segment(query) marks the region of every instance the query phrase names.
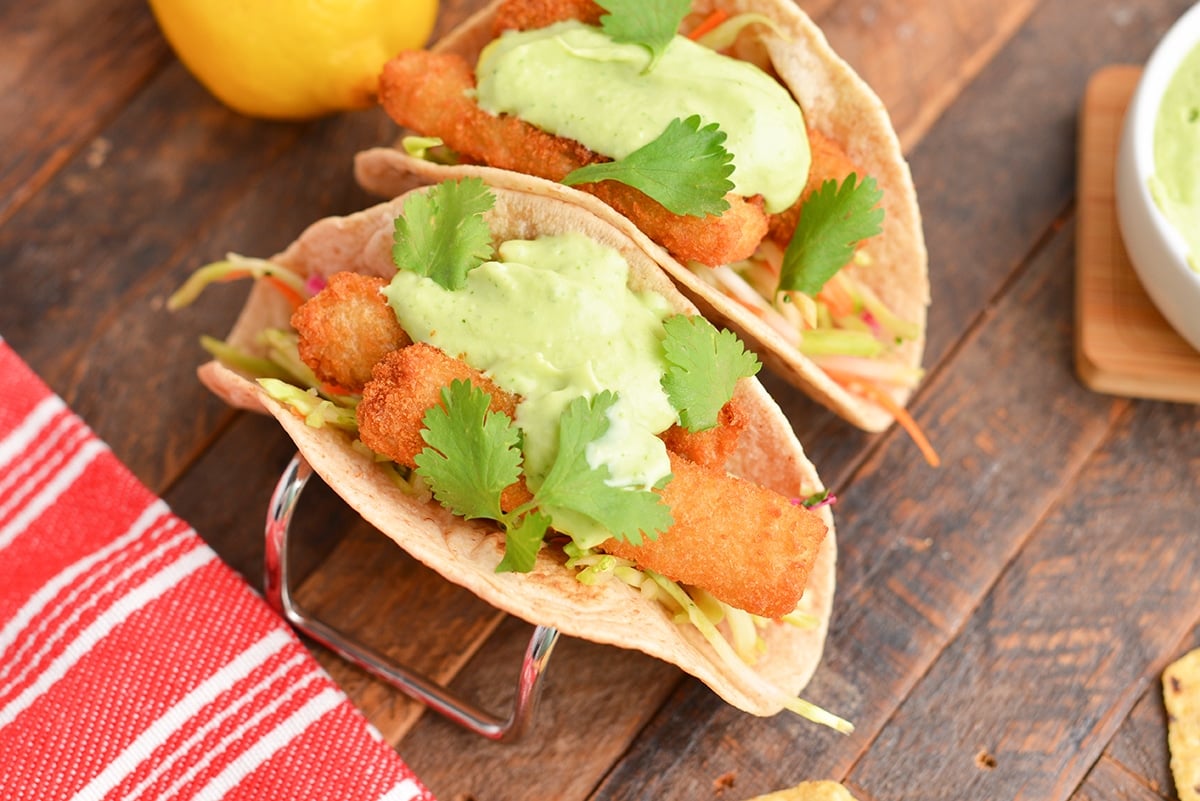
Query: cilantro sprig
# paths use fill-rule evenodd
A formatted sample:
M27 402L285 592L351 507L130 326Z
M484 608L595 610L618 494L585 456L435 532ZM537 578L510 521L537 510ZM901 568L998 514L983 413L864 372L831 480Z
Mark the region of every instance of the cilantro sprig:
M466 178L459 181L447 181L434 186L422 193L415 193L406 200L401 215L395 219L392 255L393 261L398 269L411 271L430 278L450 291L460 289L465 283L467 273L492 256L491 234L483 215L494 206L495 197L480 178Z
M486 518L497 521L506 533L505 553L496 572L529 572L532 568L556 509L569 510L586 516L618 537L640 545L643 536L654 538L673 523L670 510L654 492L608 486L608 467L590 468L585 457L585 446L604 434L608 427L607 411L617 399L607 390L590 399L575 398L559 420L559 452L544 481L531 500L505 513L501 507L501 492L519 479L521 472L520 433L505 413L489 411L490 395L469 383L457 380L441 391L442 405L429 408L424 417L422 435L428 445L416 458L417 472L429 485L435 498L454 513L468 519Z
M762 367L754 353L747 352L738 338L728 330L718 330L703 317L680 314L664 320L665 338L663 342L668 367L662 379L662 385L675 409L679 412L681 424L690 431L700 431L717 426L720 409L729 401L740 378L754 376Z
M874 178L867 176L856 184L857 174L851 173L840 185L834 180L827 180L801 205L800 220L784 255L779 286L780 291L797 291L814 297L827 281L850 260L859 242L881 233L884 211L878 204L883 196Z
M683 19L690 12L691 0L660 0L656 3L643 0L598 0L598 4L608 12L600 18L601 27L615 42L641 45L651 53L651 60L645 71L651 71L676 33Z
M729 176L734 170L732 155L723 147L726 135L715 122L702 127L700 116L693 115L685 119L674 118L658 137L619 160L592 164L572 171L562 181L568 185L613 180L632 186L650 197L675 214L692 216L719 215L730 207L724 196L735 187Z

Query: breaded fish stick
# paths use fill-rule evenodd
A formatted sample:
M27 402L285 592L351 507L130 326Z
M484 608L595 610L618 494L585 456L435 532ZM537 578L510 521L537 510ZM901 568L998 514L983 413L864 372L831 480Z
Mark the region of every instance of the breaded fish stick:
M506 0L497 10L494 23L494 31L497 36L505 30L528 30L546 27L557 22L573 19L592 25L599 25L600 17L605 14L605 10L592 0Z
M799 221L801 205L827 180L835 180L840 184L850 173L857 173L861 179L863 174L838 143L810 127L807 131L811 152L811 165L805 186L797 200L787 209L769 217L769 237L785 247L789 242Z
M668 450L706 468L722 470L728 458L736 449L739 436L746 423L745 413L739 399L733 398L719 412L717 426L703 431L693 432L677 424L660 434Z
M416 467L415 457L427 446L421 436L423 417L428 409L441 405L441 390L456 380L466 380L491 396L490 409L515 417L516 399L466 362L452 357L432 345L417 343L387 354L375 367L372 379L365 385L357 411L360 439L371 449L409 467Z
M471 66L458 54L404 51L385 65L380 81L380 101L389 115L400 125L424 135L439 136L448 147L466 157L488 165L558 181L576 168L606 160L574 141L554 136L509 115L491 115L480 108L468 94L476 86ZM692 260L713 266L749 258L767 231L767 220L760 198L748 199L731 194L725 196L731 207L719 216L694 217L674 214L635 188L610 180L576 187L594 195L634 222L642 231L682 260Z
M466 380L491 396L490 409L515 417L516 399L462 360L450 357L436 347L422 343L416 343L386 355L375 367L372 380L366 385L356 412L360 439L368 447L402 465L416 468L415 457L427 446L421 435L424 415L431 408L441 405L441 390L456 380ZM522 479L502 492L501 507L505 510L512 510L532 497Z
M387 283L386 279L342 271L330 277L326 287L300 306L292 316L291 323L299 335L299 353L302 360L322 381L352 392L359 392L371 377L373 366L387 353L412 343L380 291Z
M726 474L706 470L677 455L671 455L672 475L662 494L674 517L674 525L655 540L646 540L639 546L610 538L600 548L674 580L705 589L715 597L745 611L768 618L778 618L796 610L827 527L817 514L770 490Z

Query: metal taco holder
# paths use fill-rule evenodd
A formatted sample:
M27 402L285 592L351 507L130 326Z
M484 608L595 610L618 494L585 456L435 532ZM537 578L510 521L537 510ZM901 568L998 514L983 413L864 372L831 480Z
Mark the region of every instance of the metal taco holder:
M513 708L503 719L455 696L445 687L357 642L304 611L290 596L287 566L287 542L290 525L302 492L314 472L302 455L297 454L283 471L271 498L265 528L264 594L271 607L295 628L347 660L467 729L496 742L510 742L519 738L527 729L532 719L540 692L541 680L559 633L552 627L536 626L526 650L520 670Z

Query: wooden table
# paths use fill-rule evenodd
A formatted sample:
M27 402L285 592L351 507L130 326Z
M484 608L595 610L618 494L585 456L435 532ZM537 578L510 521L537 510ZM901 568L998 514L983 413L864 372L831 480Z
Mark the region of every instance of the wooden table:
M567 639L554 654L536 726L518 745L497 746L460 730L321 652L335 677L443 801L458 799L741 799L810 778L842 779L860 799L1172 799L1159 680L1163 665L1200 642L1200 411L1195 407L1093 394L1076 379L1072 356L1077 114L1088 77L1111 62L1142 63L1158 37L1188 4L1185 0L803 0L837 49L873 84L890 109L911 162L925 218L933 293L925 381L912 406L943 456L941 469L926 468L902 432L866 435L845 425L772 376L765 376L827 482L838 493L839 584L826 656L805 696L855 721L855 734L842 736L786 714L764 720L739 713L675 669L637 653ZM229 251L269 256L319 216L355 210L372 202L351 179L351 157L361 148L392 140L395 128L376 110L294 125L251 121L218 106L175 60L140 0L45 0L0 8L0 333L143 479L253 583L259 585L266 501L293 448L270 420L228 411L196 382L200 333L225 334L246 287L221 287L179 314L164 311L164 300L192 269ZM412 564L323 490L306 497L300 596L317 613L415 665L497 709L509 698L528 629ZM439 33L461 20L475 3L444 3Z

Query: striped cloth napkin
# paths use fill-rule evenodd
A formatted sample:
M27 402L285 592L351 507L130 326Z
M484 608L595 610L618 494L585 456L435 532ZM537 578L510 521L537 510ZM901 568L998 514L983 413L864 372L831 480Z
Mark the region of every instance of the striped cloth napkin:
M432 801L433 797L343 695L290 631L183 521L171 514L0 338L0 799L371 799Z

